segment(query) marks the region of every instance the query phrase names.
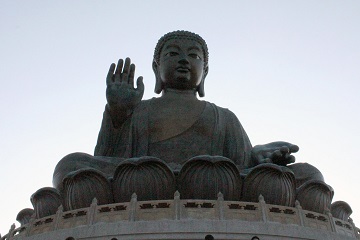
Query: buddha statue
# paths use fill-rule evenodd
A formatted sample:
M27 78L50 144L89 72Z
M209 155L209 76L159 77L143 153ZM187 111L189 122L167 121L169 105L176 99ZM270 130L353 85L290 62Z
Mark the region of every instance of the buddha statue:
M105 177L113 177L116 169L119 165L132 164L140 158L147 157L160 169L165 169L170 182L179 175L181 179L198 172L205 165L212 169L218 162L237 179L246 176L253 170L263 165L270 164L272 169L286 167L286 174L294 174L291 181L296 181L290 188L298 187L308 180L324 182L320 172L314 167L308 164L294 164L295 158L292 154L299 150L298 146L287 142L274 142L253 147L244 129L234 113L227 109L219 107L212 103L198 99L197 95L202 98L205 94L205 79L208 73L208 49L204 40L197 34L185 31L175 31L166 34L160 38L155 48L152 66L156 80L154 92L162 96L146 100L142 100L144 88L142 77L137 77L135 89L135 66L129 58L119 60L117 64L111 64L106 79L107 88L106 93L107 102L104 113L101 127L93 156L82 153L73 153L63 158L56 167L53 179L53 185L60 192L64 191L63 181L70 175L83 169L91 169L103 173ZM192 171L192 167L184 166L190 160L190 164L199 164L204 159L204 164ZM178 188L188 189L180 185L171 187L172 191ZM233 187L241 192L242 184ZM232 199L237 200L241 199L240 194ZM187 173L181 170L190 169ZM141 160L139 164L143 164L145 160ZM224 186L229 183L221 182ZM209 170L216 174L216 170ZM293 193L290 198L295 198ZM295 204L292 200L290 205Z

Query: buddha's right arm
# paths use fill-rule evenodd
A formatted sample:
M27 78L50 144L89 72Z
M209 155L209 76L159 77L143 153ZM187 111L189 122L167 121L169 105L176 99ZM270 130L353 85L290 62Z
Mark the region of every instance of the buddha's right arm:
M130 115L119 115L123 112L115 112L110 109L108 105L106 105L104 110L102 122L95 149L94 156L115 156L116 149L118 145L122 142L122 134L124 131L124 125L126 125L126 121L132 116Z
M121 127L126 120L131 116L133 109L120 109L115 107L111 107L108 103L105 108L105 111L110 117L112 125L113 128L117 129L121 128Z

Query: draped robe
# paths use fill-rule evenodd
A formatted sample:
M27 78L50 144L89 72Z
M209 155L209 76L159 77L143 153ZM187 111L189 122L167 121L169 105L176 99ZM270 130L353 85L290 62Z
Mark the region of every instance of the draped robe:
M157 157L170 164L180 164L192 157L202 155L223 156L233 160L235 164L242 168L246 168L252 166L251 161L251 144L247 135L236 116L232 112L227 109L219 107L212 103L207 102L203 111L192 126L176 136L157 142L152 143L149 141L150 137L149 124L150 114L153 114L151 110L151 104L153 99L141 101L132 114L124 123L120 128L115 128L112 122L108 107L106 106L94 156L102 156L128 158L134 157L149 156Z
M157 116L150 116L157 113L152 108L151 104L154 99L141 101L134 110L131 116L124 122L120 128L115 128L112 122L108 107L105 107L104 115L95 150L94 157L90 155L82 153L75 153L65 156L57 165L54 172L53 180L53 184L58 190L62 190L62 180L67 174L80 169L94 168L100 170L108 176L112 176L117 165L126 158L130 158L146 156L151 156L159 158L166 162L174 171L179 170L183 162L193 157L201 155L222 156L226 157L232 160L245 175L250 169L256 165L251 159L251 151L252 147L247 135L235 114L227 109L219 107L212 103L206 102L203 111L191 126L175 136L157 141L151 142L151 119ZM288 166L294 173L298 186L310 180L315 180L324 181L323 177L320 171L311 165L306 163L301 163Z

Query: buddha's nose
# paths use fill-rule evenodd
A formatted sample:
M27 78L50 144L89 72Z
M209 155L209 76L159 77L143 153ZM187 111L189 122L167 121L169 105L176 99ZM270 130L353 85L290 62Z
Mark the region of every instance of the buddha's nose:
M184 64L188 64L189 62L186 54L180 54L179 63Z

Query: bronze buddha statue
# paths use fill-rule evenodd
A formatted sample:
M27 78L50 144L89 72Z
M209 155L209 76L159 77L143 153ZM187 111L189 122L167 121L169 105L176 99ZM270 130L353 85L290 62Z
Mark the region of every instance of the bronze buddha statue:
M295 158L291 154L298 151L298 146L285 142L274 142L263 145L252 146L246 133L236 116L229 110L208 102L199 100L196 96L203 97L205 80L209 69L208 64L208 49L204 40L197 34L185 31L175 31L164 35L158 42L155 49L152 67L156 76L155 92L162 96L146 100L142 100L144 88L142 77L138 78L134 87L135 66L129 58L119 60L117 65L111 64L106 80L107 84L106 94L107 100L102 123L95 150L94 157L83 153L74 153L63 158L56 167L53 180L54 187L60 191L64 191L64 178L79 170L94 169L101 172L107 177L113 177L116 168L121 164L135 162L144 157L150 157L152 164L158 160L166 171L173 172L174 176L168 175L170 183L180 173L181 178L186 178L187 175L180 170L189 159L204 159L204 163L212 174L220 174L217 181L222 181L227 177L227 173L223 176L216 170L211 170L219 161L224 163L223 167L240 182L240 171L243 179L256 166L270 164L277 165L281 168L294 162ZM295 188L309 180L324 181L321 173L314 167L308 164L293 164L288 166L289 171L294 173L297 184L291 187L295 193ZM233 200L241 200L240 193L243 184L233 186L239 193ZM190 174L196 174L202 167L198 167ZM181 184L172 188L181 188ZM293 199L296 193L290 194ZM212 164L207 165L206 160ZM218 192L209 194L212 196ZM223 186L228 183L222 182Z

